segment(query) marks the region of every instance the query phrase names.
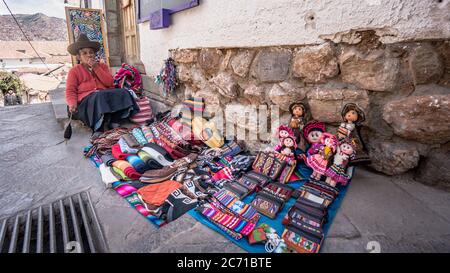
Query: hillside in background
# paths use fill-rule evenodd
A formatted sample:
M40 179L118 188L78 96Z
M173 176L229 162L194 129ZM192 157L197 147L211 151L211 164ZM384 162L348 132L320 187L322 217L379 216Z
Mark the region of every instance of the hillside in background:
M22 28L30 39L36 41L68 41L67 34L66 20L59 18L46 16L45 14L39 13L34 14L17 14L15 15ZM20 41L25 40L24 36L21 32L11 15L0 15L0 41Z

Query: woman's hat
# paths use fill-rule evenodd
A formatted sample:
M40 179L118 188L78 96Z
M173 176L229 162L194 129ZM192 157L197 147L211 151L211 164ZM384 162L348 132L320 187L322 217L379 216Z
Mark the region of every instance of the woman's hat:
M342 117L345 121L345 115L351 110L353 110L357 112L358 114L358 118L356 122L354 123L358 124L361 123L365 121L365 114L363 110L354 103L347 103L343 108L341 114Z
M72 55L77 55L79 50L83 48L92 48L96 53L100 48L100 43L96 41L92 41L86 36L88 35L81 33L83 34L80 34L76 42L73 43L68 46L67 51Z

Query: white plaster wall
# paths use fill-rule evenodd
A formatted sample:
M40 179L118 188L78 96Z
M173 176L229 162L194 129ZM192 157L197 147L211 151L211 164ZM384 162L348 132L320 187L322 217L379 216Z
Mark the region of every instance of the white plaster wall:
M198 7L172 15L172 24L168 29L150 30L148 22L139 24L141 52L141 58L149 75L157 75L162 65L163 59L167 58L169 49L180 48L219 47L247 47L281 45L316 44L323 42L322 36L355 29L375 28L380 29L378 33L383 36L382 41L387 43L415 39L450 38L450 0L305 0L202 0ZM315 20L308 20L312 15Z

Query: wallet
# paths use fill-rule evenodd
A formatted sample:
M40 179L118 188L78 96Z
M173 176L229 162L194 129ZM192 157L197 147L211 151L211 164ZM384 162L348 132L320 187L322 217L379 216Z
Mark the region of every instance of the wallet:
M316 236L309 233L303 231L299 229L293 225L289 224L283 232L282 237L286 245L290 248L294 250L299 253L318 253L323 242L323 236Z
M276 217L276 215L282 208L284 204L284 202L280 199L279 199L272 195L268 194L264 192L259 192L252 201L251 205L258 211L262 214L272 219Z
M267 185L267 186L263 188L263 191L283 200L285 202L290 198L294 190L293 188L282 183L276 182L274 182Z
M231 181L225 184L224 184L223 188L231 192L236 195L238 199L242 199L246 197L247 195L251 193L251 191L247 188L239 183L235 181Z
M252 179L257 182L260 188L262 188L271 182L272 182L272 179L266 175L253 171L251 171L244 174L243 177L245 177L249 179Z
M256 191L260 186L258 185L260 185L258 180L250 176L248 176L244 174L242 177L237 180L237 182L247 188L252 192Z

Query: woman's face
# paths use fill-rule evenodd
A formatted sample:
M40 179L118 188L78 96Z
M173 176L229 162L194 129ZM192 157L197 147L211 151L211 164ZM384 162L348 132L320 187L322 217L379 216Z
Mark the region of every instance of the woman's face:
M79 54L77 55L77 59L79 60L81 64L88 64L88 61L95 58L95 53L93 49L91 48L83 48L79 50Z
M322 132L320 131L311 131L308 135L308 141L311 143L318 143L320 142L320 138L322 134Z
M351 110L349 111L345 114L345 118L347 122L354 122L358 120L358 114L355 110Z

